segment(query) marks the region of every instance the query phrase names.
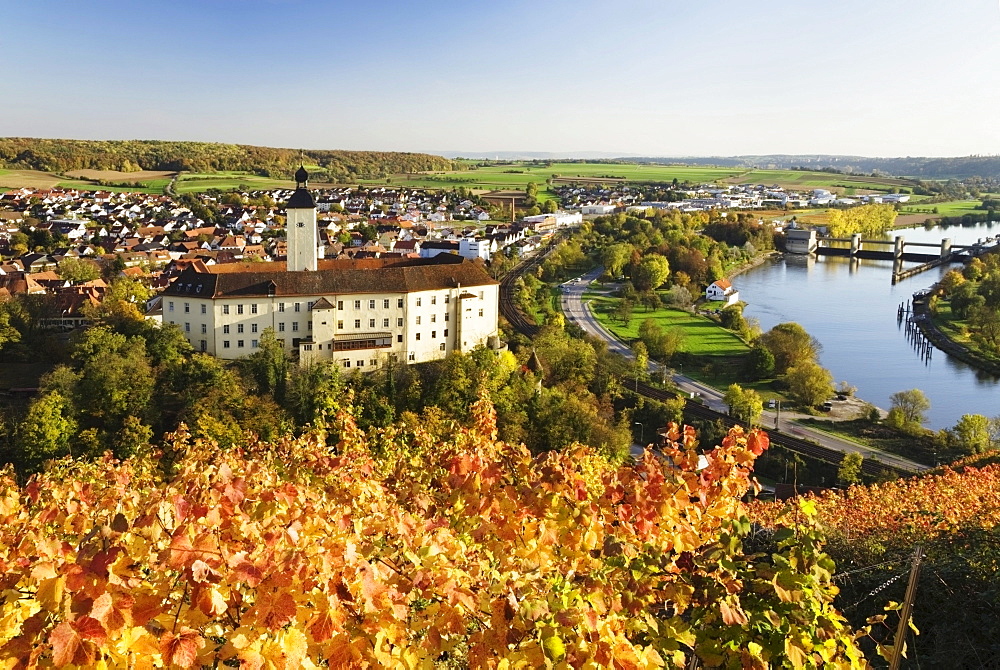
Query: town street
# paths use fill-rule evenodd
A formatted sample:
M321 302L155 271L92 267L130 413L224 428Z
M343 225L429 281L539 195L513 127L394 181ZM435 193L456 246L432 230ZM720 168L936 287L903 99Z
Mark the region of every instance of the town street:
M566 318L579 326L590 335L606 341L610 350L630 359L635 359L632 350L601 325L591 312L588 304L584 301L583 296L589 285L603 273L603 267L599 267L579 278L566 282L561 286L562 296L562 309ZM846 453L857 452L863 456L898 468L917 472L928 469L927 466L891 453L872 449L851 441L794 423L794 419L807 416L799 413L781 411L777 427L781 432L814 441L823 446ZM723 393L686 376L674 373L671 380L683 392L700 396L708 408L727 414L728 408L722 401ZM766 428L775 426L776 412L764 410L761 420L762 426ZM647 370L654 379L663 374L662 366L651 361Z

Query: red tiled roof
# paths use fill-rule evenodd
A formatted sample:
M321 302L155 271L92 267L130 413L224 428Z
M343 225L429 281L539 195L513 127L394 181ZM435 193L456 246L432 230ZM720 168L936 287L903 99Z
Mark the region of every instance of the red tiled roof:
M456 255L429 259L377 258L346 260L326 259L319 261L317 271L288 272L284 262L260 263L234 263L207 267L207 272L199 272L192 268L187 268L163 294L209 297L287 295L321 295L355 293L400 293L469 286L496 285L495 281L478 265Z

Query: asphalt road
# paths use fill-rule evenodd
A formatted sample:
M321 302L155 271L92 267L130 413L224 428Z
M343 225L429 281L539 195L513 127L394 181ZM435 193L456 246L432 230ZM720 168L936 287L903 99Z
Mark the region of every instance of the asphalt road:
M776 426L781 432L817 442L823 446L846 453L859 452L863 457L873 459L898 468L919 472L930 467L890 453L874 450L845 439L793 423L793 419L807 416L791 412L781 412L779 418L774 411L764 411L761 421L764 428ZM561 287L563 312L567 319L575 323L588 333L607 342L610 350L630 359L634 359L633 351L601 325L591 312L582 296L592 282L603 273L603 268L599 267L577 279L564 283ZM687 393L700 395L709 408L725 414L729 409L722 401L722 392L678 373L672 373L672 380L679 389ZM648 371L652 378L659 378L663 373L663 367L651 361Z

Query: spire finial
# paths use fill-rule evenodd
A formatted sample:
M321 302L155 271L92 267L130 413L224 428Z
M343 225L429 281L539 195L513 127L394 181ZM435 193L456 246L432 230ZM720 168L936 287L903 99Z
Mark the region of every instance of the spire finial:
M304 165L300 165L299 169L295 173L295 179L298 188L305 188L309 176L307 171L305 170Z

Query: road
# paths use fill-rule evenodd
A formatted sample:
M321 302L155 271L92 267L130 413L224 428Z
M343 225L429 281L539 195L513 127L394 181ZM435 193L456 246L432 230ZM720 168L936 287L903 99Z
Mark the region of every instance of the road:
M929 467L897 455L872 449L842 438L793 423L793 419L802 418L807 415L791 412L781 412L779 417L776 412L764 411L761 422L764 427L775 426L779 431L798 437L814 441L825 447L845 453L859 452L865 458L876 460L887 465L913 472L921 472ZM566 318L579 326L590 335L606 341L610 350L634 361L633 351L599 323L592 313L583 296L592 281L596 280L604 271L601 266L579 278L565 283L561 287L563 312ZM722 402L723 392L678 373L672 373L671 377L675 385L683 392L700 396L709 408L722 413L728 413L728 407ZM654 379L665 373L661 365L650 362L648 372Z

